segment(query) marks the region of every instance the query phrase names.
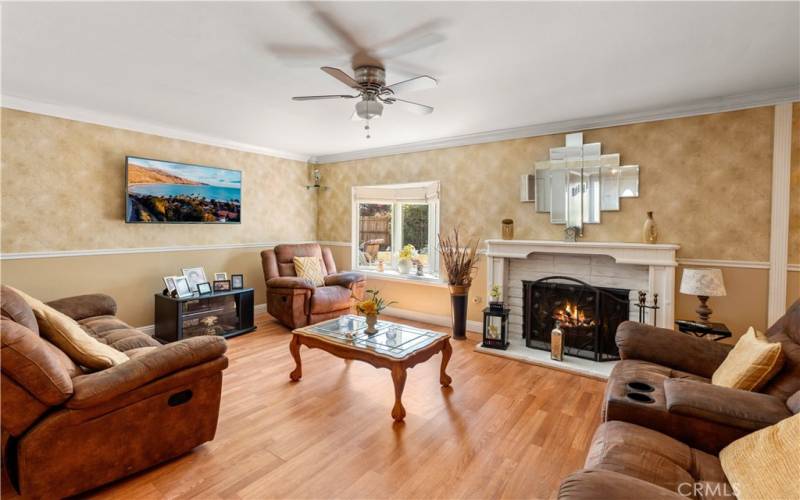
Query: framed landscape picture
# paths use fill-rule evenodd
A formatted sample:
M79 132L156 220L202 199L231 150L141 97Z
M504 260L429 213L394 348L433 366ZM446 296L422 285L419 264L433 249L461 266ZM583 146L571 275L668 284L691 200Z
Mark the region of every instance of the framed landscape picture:
M128 156L126 160L126 223L241 223L241 171Z

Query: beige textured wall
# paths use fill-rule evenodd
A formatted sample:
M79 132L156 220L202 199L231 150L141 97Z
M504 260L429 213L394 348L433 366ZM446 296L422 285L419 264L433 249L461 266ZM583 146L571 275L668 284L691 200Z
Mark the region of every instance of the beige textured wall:
M2 109L2 231L2 253L248 243L312 240L316 239L316 195L304 187L308 182L308 166L304 163L35 114ZM137 326L153 324L153 294L162 288L161 276L179 274L182 267L203 266L211 279L216 271L244 274L246 286L257 288L256 304L265 302L258 247L232 250L190 251L1 261L2 281L45 300L89 292L111 293L119 303L121 317ZM124 224L124 156L131 155L239 169L243 172L243 219L241 224L221 225Z
M622 199L620 212L603 212L600 225L587 225L584 240L639 242L646 211L654 210L661 241L681 244L680 257L768 261L773 114L772 106L740 111L593 130L584 133L584 142L601 142L604 153L620 153L623 163L641 165L639 199ZM350 186L429 180L441 180L442 230L456 225L484 239L500 237L500 220L507 217L515 219L515 234L518 239L563 239L563 226L549 224L549 215L534 213L533 205L518 202L519 175L532 172L534 161L548 158L549 147L564 145L564 134L553 135L345 162L320 166L324 183L332 188L319 194L318 238L330 241L350 241Z
M654 210L661 241L681 244L680 258L768 261L769 257L769 233L773 122L774 107L763 108L602 129L584 132L585 142L601 142L605 153L620 153L624 164L640 164L640 198L622 200L621 212L602 212L602 224L586 226L585 241L640 241L641 227L647 210ZM514 218L516 239L561 239L563 227L550 224L547 215L533 213L533 205L517 202L519 175L531 172L534 161L547 158L548 148L563 145L563 134L321 165L324 183L332 188L319 194L318 236L321 241L350 241L350 186L425 180L442 180L442 230L457 225L483 239L500 237L500 219L508 217ZM710 300L717 319L726 322L738 338L750 325L766 328L768 271L759 269L724 268L728 296ZM397 307L445 316L449 314L449 301L446 290L372 279L369 285L382 289L387 298L398 301ZM485 265L481 268L470 298L481 297L481 304L470 303L469 319L480 320L480 310L485 304ZM695 317L696 297L676 294L676 317ZM800 146L800 105L794 104L795 152ZM794 153L793 201L799 199L800 177L796 171L800 154ZM800 240L797 202L792 215L793 246ZM789 273L789 298L800 295L792 292L800 273ZM337 249L343 265L349 266L349 249ZM676 269L676 281L679 285L682 268Z
M85 123L6 109L2 109L2 253L18 252L245 243L292 240L312 240L316 238L316 196L303 187L308 183L308 168L305 163ZM242 170L243 193L242 223L226 225L164 224L128 224L124 223L125 201L125 155L138 156Z
M208 278L213 280L213 272L226 272L230 278L230 274L243 274L246 287L255 289L255 304L265 304L265 288L258 247L238 249L212 250L72 257L14 260L2 261L2 282L21 289L44 301L80 294L100 292L113 296L118 304L118 314L124 320L135 326L153 325L154 293L159 293L163 288L162 276L180 274L183 267L203 266Z
M789 262L791 263L800 264L800 103L794 103L792 117L792 136L791 169L790 215Z

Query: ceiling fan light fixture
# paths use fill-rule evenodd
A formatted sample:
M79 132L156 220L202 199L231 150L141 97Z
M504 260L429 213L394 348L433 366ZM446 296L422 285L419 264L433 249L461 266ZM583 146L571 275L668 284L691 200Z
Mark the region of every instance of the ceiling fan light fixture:
M370 120L370 119L382 116L383 108L383 104L375 99L370 99L366 98L356 104L356 113L361 119Z

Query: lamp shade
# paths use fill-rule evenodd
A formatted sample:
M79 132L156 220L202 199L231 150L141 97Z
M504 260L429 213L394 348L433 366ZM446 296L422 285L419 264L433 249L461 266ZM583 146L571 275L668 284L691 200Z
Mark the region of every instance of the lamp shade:
M683 272L680 290L683 294L699 296L725 296L726 294L722 271L719 269L693 269L685 268Z

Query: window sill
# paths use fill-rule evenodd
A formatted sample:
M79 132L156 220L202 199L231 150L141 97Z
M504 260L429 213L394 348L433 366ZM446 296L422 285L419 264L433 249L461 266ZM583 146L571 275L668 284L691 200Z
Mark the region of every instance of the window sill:
M421 277L419 276L408 274L401 274L398 272L393 270L389 270L382 272L366 269L357 269L356 271L364 274L368 278L390 281L394 281L417 284L421 285L439 287L447 287L447 283L442 281L439 277L427 274Z

